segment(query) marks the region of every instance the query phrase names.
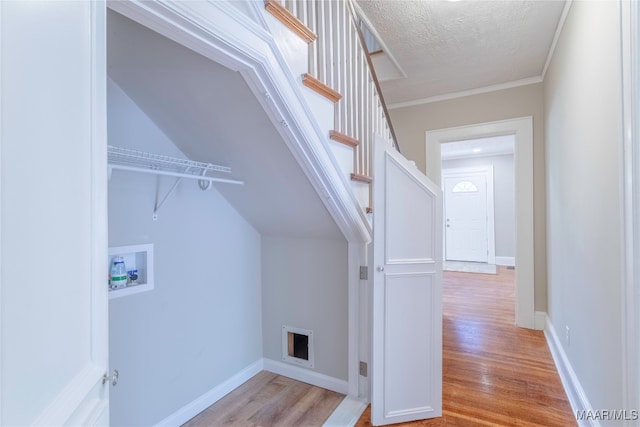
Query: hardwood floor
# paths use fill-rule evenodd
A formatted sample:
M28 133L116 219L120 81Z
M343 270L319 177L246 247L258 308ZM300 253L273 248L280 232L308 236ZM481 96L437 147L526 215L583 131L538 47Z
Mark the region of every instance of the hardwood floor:
M182 427L209 426L237 426L248 427L259 426L263 427L276 426L321 426L343 399L344 395L271 373L264 371L258 374L226 396L186 423Z
M564 427L577 425L542 332L519 328L514 325L515 292L513 271L500 266L497 275L445 272L443 286L443 414L441 418L397 425L408 426L527 426ZM355 426L359 427L371 426L369 407Z

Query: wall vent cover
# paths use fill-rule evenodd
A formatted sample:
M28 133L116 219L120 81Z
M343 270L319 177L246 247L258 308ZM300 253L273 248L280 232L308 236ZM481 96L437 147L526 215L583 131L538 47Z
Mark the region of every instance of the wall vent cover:
M314 354L313 331L284 325L282 328L282 357L283 361L301 366L312 368L314 367Z

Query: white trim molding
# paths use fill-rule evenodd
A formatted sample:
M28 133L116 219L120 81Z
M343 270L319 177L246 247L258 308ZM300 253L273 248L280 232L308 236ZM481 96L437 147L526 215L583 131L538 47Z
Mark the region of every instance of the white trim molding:
M435 179L439 179L441 175L441 144L451 142L486 137L515 134L515 148L514 157L516 190L516 254L517 266L515 275L516 285L516 322L518 326L531 329L535 329L534 246L533 186L533 120L531 116L429 131L426 132L426 165L427 175Z
M495 263L496 265L505 266L515 267L515 257L500 256L496 256L495 259Z
M558 337L555 329L550 319L546 316L544 333L553 359L570 404L575 416L578 412L587 411L594 411L575 373ZM596 420L578 420L580 427L585 426L599 427L600 423Z
M346 396L323 425L323 427L350 427L354 426L368 405L367 401L349 396Z
M621 160L623 167L623 173L621 179L622 189L623 217L621 233L623 237L622 258L623 287L621 292L622 332L623 344L622 361L623 407L629 409L640 409L640 327L639 323L640 313L640 142L640 86L638 82L640 78L640 45L638 41L640 36L640 7L636 1L627 2L621 1L620 6L622 57L622 92L623 102L622 145ZM637 421L625 423L630 426Z
M3 235L2 230L2 211L2 191L3 185L2 170L4 169L2 161L3 157L3 132L0 131L0 319L4 319L3 314L3 306L2 301L6 301L3 296L4 270L3 263L2 248L5 244L2 238ZM3 344L4 339L0 336L0 423L4 421L3 414L4 400L2 396L4 396L2 384L4 384L3 377L3 368L5 365L3 362L4 357ZM0 99L2 99L3 85L3 53L2 49L3 43L2 31L0 31ZM4 112L3 107L4 103L0 102L0 129L2 129L3 117ZM2 17L3 3L0 1L0 26L2 26Z
M349 391L349 385L347 381L328 376L311 370L288 364L270 359L263 359L264 366L264 370L313 385L319 387L347 395Z
M416 100L389 104L388 109L395 109L420 105L454 99L480 94L492 92L540 83L543 81L542 76L537 76L518 80L468 90L429 97Z
M368 377L361 376L359 370L359 361L369 362L369 349L367 342L369 324L367 315L366 302L368 297L366 292L368 279L360 279L360 266L367 266L367 249L365 244L348 243L348 250L348 336L348 355L349 397L369 399Z
M169 427L178 426L183 424L221 399L226 395L256 375L263 370L263 359L260 359L225 381L181 408L158 423L156 427Z
M548 52L544 67L541 76L543 81L547 71L554 54L557 43L565 23L570 8L572 4L573 0L566 0L562 13L557 25L552 43Z

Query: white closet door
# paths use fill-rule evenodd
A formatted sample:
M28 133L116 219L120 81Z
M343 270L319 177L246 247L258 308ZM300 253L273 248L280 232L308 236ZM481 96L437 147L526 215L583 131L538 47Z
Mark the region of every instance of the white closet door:
M106 76L106 11L104 2L51 2L1 1L0 6L0 97L2 104L0 119L0 270L2 334L0 344L1 388L0 425L108 425L108 384L102 385L102 377L107 371L108 343L107 253Z
M373 209L374 225L373 331L372 380L372 421L375 426L442 416L442 191L400 154L382 141L377 141L375 150L374 197Z

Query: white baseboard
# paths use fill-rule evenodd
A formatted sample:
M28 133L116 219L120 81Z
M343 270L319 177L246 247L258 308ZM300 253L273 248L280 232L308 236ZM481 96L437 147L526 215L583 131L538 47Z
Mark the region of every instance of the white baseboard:
M495 263L496 265L507 266L515 266L515 257L496 256L495 259Z
M178 410L157 424L156 427L171 427L180 426L213 404L232 391L263 370L263 360L262 358L225 381Z
M264 370L288 377L300 381L319 387L334 391L343 394L348 394L348 382L343 380L328 376L311 370L269 359L264 358Z
M534 329L537 330L541 330L541 331L545 330L547 317L547 312L535 311L534 314Z
M547 315L544 333L551 353L560 377L574 414L575 415L580 411L594 411L576 375L564 350L553 325ZM582 427L600 427L599 420L581 420L577 423Z
M327 419L323 425L323 427L353 427L357 422L368 405L366 401L353 397L347 396L334 411L331 416Z
M269 359L260 359L225 381L181 408L158 423L155 427L171 427L178 426L183 424L207 408L263 370L271 372L343 394L348 394L348 382L302 368ZM358 399L347 400L347 397L339 406L340 410L336 415L336 410L329 420L333 419L342 420L354 415L359 410L360 406L354 402ZM354 424L366 407L366 403L362 402L364 406L355 419ZM346 424L328 424L337 426Z

